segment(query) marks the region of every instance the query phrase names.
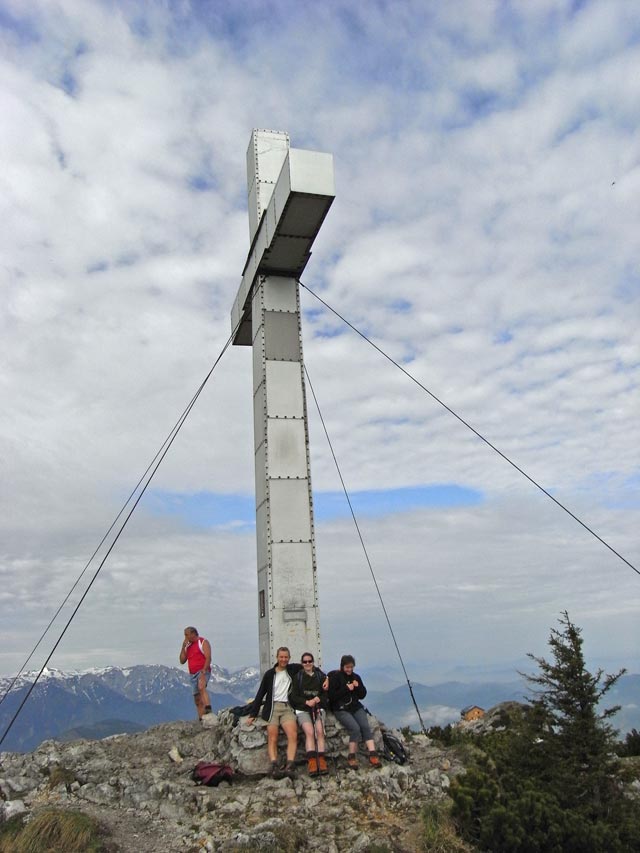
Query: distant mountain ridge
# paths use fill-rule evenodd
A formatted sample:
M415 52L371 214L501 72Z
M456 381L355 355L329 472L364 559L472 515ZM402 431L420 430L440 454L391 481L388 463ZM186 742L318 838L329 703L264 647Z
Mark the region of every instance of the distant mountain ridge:
M185 670L159 665L137 665L129 667L112 667L76 672L46 670L2 745L2 750L23 752L33 750L45 739L99 738L118 733L140 731L158 723L195 719L195 712L188 676ZM522 701L527 691L526 681L522 679L505 682L469 683L454 681L428 686L413 682L412 687L426 727L458 721L462 707L476 703L486 709L508 700ZM232 673L214 664L209 687L213 710L244 704L255 695L260 677L259 669L250 667ZM408 689L403 685L390 690L369 690L365 703L376 716L390 726L417 726L418 720ZM605 708L618 704L623 708L612 721L623 735L633 728L640 729L640 675L624 675L606 697ZM36 674L26 673L19 678L11 691L0 705L0 733L4 732ZM0 678L0 697L4 695L13 678ZM364 673L365 684L370 681Z
M517 681L478 683L448 682L430 686L413 683L412 688L426 726L443 725L457 721L463 707L476 704L486 710L502 702L513 700L522 703L531 692L524 677ZM620 710L611 720L614 727L620 731L622 737L633 728L640 729L640 674L627 674L622 676L605 697L602 708L621 706ZM400 686L386 692L369 691L366 701L378 717L389 725L400 727L409 725L414 728L418 725L418 719L407 686Z
M101 727L91 728L108 720L145 728L158 723L194 719L195 710L187 671L160 665L137 665L125 668L113 667L76 672L49 669L44 672L1 747L10 751L29 751L35 749L43 740L58 737L81 726L99 732ZM213 665L209 687L213 711L244 703L256 693L260 672L252 666L233 673ZM35 677L36 673L23 673L0 705L0 731L4 732ZM0 696L4 695L14 679L7 677L0 679Z

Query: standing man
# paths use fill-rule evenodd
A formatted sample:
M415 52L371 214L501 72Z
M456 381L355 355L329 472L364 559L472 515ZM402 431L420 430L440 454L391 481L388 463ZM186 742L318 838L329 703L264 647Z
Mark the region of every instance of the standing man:
M199 635L196 627L190 626L184 629L184 638L179 657L181 665L187 662L191 681L194 699L199 719L212 711L207 688L211 672L211 647L209 641Z

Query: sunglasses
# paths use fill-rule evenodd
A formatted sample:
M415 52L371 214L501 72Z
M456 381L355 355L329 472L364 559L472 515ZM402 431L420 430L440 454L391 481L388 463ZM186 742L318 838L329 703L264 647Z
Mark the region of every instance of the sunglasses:
M302 662L304 664L311 664L314 662L313 659L303 659Z

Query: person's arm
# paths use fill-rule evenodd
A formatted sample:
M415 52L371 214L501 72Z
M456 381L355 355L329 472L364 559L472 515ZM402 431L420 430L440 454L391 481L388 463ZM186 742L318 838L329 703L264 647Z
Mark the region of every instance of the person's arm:
M209 641L205 639L202 644L202 651L205 657L205 662L203 668L204 672L208 671L211 665L212 650Z
M205 657L205 661L203 666L198 675L198 688L203 691L206 687L206 674L210 668L211 658L211 647L209 642L205 639L202 639L201 650Z
M297 710L307 710L305 697L302 692L297 675L292 676L292 683L289 695L289 702L292 707Z
M328 689L328 677L320 668L316 668L316 676L317 676L320 688L320 692L318 695L318 706L322 708L326 709L328 705L328 697L327 693Z
M354 677L358 682L358 687L355 688L354 691L355 696L359 699L363 699L367 695L367 691L364 685L360 676L354 673Z
M329 684L328 688L329 696L329 700L332 707L339 705L342 702L346 701L352 696L346 684L346 680L342 677L342 673L339 671L335 671L329 674Z
M187 659L187 650L190 643L186 638L183 641L181 649L179 656L179 660L181 664L185 663Z
M256 696L250 706L247 720L247 724L251 725L258 715L261 705L267 692L267 678L270 671L267 671L264 675L262 679Z

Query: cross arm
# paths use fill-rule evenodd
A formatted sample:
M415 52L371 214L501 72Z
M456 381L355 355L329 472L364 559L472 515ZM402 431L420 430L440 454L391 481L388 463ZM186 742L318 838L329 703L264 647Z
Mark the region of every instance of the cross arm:
M254 283L259 275L280 275L299 278L311 256L311 247L335 196L333 162L332 154L296 149L289 149L268 205L262 216L250 248L239 289L231 313L232 329L234 333L233 343L237 345L251 345L251 296Z

